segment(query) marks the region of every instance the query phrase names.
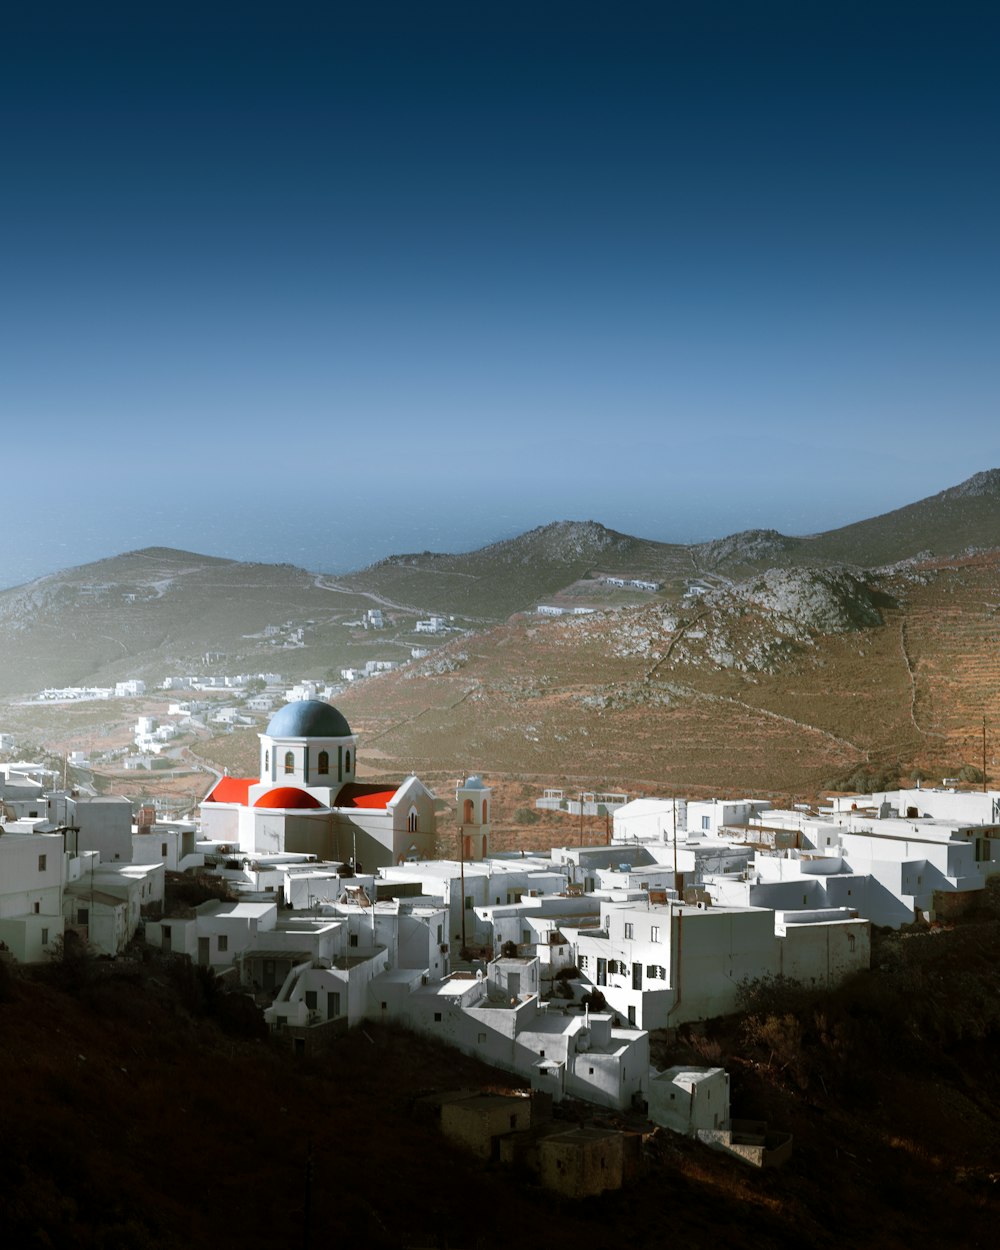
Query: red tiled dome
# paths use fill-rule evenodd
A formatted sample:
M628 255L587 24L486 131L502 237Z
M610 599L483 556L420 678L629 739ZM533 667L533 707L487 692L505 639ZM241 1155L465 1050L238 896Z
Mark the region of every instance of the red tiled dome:
M302 790L295 787L278 787L267 792L255 801L254 806L263 808L278 809L290 809L299 808L314 809L324 806L315 797Z

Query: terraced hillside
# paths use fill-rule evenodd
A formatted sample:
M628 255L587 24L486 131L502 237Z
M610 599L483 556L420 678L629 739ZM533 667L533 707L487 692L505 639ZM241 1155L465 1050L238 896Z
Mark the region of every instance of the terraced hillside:
M930 756L979 764L981 756L981 717L993 722L1000 710L1000 580L997 575L997 556L993 554L951 562L938 575L930 577L900 624L900 644L912 670L912 718Z
M346 693L340 703L363 738L365 759L392 769L483 771L613 788L669 790L673 788L805 794L866 767L945 773L978 760L982 716L1000 705L1000 655L995 614L1000 603L1000 560L996 553L940 565L927 564L867 578L831 573L822 595L814 573L800 573L778 590L773 576L714 592L682 615L659 604L573 619L524 617L447 647L429 660Z

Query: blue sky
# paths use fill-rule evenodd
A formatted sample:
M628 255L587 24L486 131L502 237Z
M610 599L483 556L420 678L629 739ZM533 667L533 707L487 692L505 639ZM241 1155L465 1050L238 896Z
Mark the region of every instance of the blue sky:
M47 5L0 17L0 409L7 492L0 584L153 543L336 571L396 550L465 549L554 519L590 517L643 536L687 542L757 525L810 533L903 505L999 463L998 21L992 4L817 3L489 4Z

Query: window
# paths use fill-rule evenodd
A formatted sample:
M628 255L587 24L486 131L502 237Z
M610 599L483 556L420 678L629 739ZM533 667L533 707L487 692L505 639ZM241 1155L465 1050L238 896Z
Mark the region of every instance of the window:
M294 756L293 752L289 751L285 753L284 760L284 770L285 774L292 774L294 771Z
M650 938L651 942L660 942L660 931L659 926L651 926L650 933Z
M513 1130L517 1128L517 1119L516 1115L512 1114L509 1118L510 1122L510 1128Z
M48 944L49 938L49 932L48 928L41 928L41 943L43 946Z
M33 906L33 910L34 914L40 914L40 902L36 901Z
M89 908L78 908L77 917L77 923L81 925L87 925L89 922Z
M345 772L349 773L351 770L351 754L349 750L345 752Z
M482 802L482 823L487 823L487 803L485 799Z
M463 823L473 823L474 817L474 812L473 801L470 799L465 799L463 807Z
M265 751L264 762L264 772L267 773L269 769L269 751Z
M358 935L353 933L349 935L349 947L358 947Z
M315 1010L317 1006L317 991L313 990L305 990L304 997L305 1005L308 1010Z
M217 941L217 948L220 953L227 952L228 950L228 935L219 935Z
M848 945L849 951L853 952L855 948L855 935L849 933L848 938Z
M588 960L588 955L580 955L577 960L578 966L581 971L585 970L587 968Z
M38 871L43 872L46 870L47 858L46 854L40 854L38 857Z
M465 910L470 911L473 907L473 896L465 896ZM497 899L498 904L500 899Z
M442 1012L434 1012L434 1022L439 1024L442 1020Z
M161 845L161 856L166 857L168 853L167 843L163 842Z
M701 826L702 830L710 830L710 817L704 814L701 818Z
M588 1072L589 1075L594 1075L594 1069L593 1067L589 1067Z
M628 1016L629 1024L632 1028L636 1026L636 1008L633 1004L628 1007ZM624 1069L623 1071L623 1081L624 1079Z
M634 935L632 922L626 922L624 926L624 936L626 940L632 940Z
M416 809L412 809L409 814L408 819L408 832L417 832L418 816Z
M437 927L437 942L440 943L443 941L443 927L440 923Z
M540 1049L539 1053L539 1057L541 1058L545 1058L545 1051L544 1049Z
M324 750L319 752L317 759L317 772L321 775L327 775L329 772L329 753Z
M477 1040L479 1045L484 1045L487 1039L487 1035L484 1031L477 1034Z

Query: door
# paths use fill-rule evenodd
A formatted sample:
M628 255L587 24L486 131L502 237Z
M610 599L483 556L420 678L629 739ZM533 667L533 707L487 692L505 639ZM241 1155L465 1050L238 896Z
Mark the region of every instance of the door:
M597 963L597 980L596 982L598 986L605 986L607 983L607 960L598 956Z
M210 961L209 954L209 937L198 937L198 962L199 966L208 966Z
M635 990L642 990L642 964L637 962L632 963L632 988Z

